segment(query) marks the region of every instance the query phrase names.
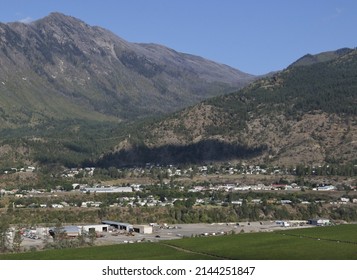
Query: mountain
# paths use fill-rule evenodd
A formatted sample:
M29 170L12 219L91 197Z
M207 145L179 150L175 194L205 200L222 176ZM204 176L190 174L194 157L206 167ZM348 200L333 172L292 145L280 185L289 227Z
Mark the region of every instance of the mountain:
M181 53L160 45L131 43L124 40L109 31L99 27L89 25L78 19L58 13L53 13L46 17L28 24L18 23L0 23L0 128L11 128L40 125L56 120L78 119L83 120L124 121L171 112L194 104L207 98L232 91L242 87L254 79L255 77L225 65L213 62L198 56Z
M306 63L306 57L282 71L256 81L239 91L207 100L154 123L138 128L139 134L131 133L128 137L117 144L115 152L108 153L98 163L104 166L127 164L138 164L146 162L178 163L224 161L246 161L260 163L269 163L290 166L301 164L314 165L333 163L357 164L357 49L352 49L329 53L331 58L325 60L326 53L315 56L314 63Z

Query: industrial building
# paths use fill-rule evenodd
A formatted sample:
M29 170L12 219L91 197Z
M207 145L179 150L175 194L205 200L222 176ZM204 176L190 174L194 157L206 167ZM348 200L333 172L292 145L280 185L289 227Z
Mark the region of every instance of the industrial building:
M153 227L148 225L134 225L133 227L133 231L137 233L144 234L152 234L153 232Z
M152 234L153 230L152 226L146 225L137 225L133 226L132 224L113 221L106 220L101 222L103 224L83 225L75 225L65 226L61 227L61 231L65 232L67 237L77 237L82 234L82 232L88 233L92 232L101 233L110 232L114 229L116 229L128 232L134 232L142 234ZM34 231L36 235L42 238L49 234L53 237L58 229L54 227L50 228L43 227L39 227Z
M98 224L96 225L87 225L79 226L80 229L82 229L82 227L85 232L93 232L91 231L100 232L109 232L109 227L111 226L102 224Z
M315 219L310 219L308 220L308 224L319 226L330 225L330 223L331 223L329 219L322 218L319 218Z
M60 231L65 233L67 237L76 237L81 234L81 232L80 227L76 226L64 226L59 229ZM50 228L48 232L53 238L56 234L56 230L58 232L56 228Z
M74 225L68 226L62 226L61 231L65 232L67 237L76 237L80 235L81 235L82 231L87 232L85 233L91 232L95 232L99 233L104 232L108 232L109 230L109 225L106 225L101 224L97 225L86 225L78 226ZM38 235L39 236L44 236L48 234L49 232L52 237L55 233L56 229L54 228L39 228L35 231Z
M81 191L85 193L87 192L92 193L121 193L125 192L128 193L133 192L132 188L130 187L105 187L101 186L103 187L90 187L82 188Z
M129 232L133 231L133 225L126 223L111 221L106 220L101 222L103 223L101 224L105 224L113 227L120 230L124 230Z

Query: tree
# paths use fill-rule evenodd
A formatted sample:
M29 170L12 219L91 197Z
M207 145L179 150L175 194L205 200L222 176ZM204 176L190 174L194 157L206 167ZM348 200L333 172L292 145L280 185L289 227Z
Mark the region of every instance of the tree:
M196 198L192 197L188 198L184 203L185 207L188 208L192 208L196 202Z
M97 235L95 230L90 230L88 235L89 239L89 243L90 245L94 245L94 243L96 239Z
M60 221L57 221L54 229L53 229L52 233L50 233L53 238L55 243L59 244L67 238L67 234L65 230Z
M21 234L20 230L16 230L14 234L14 236L12 246L14 251L16 252L20 252L21 242L22 244L23 238Z
M83 246L86 245L86 238L88 234L87 233L84 229L84 227L82 227L81 230L80 234L78 236L78 244L79 246Z
M5 216L1 216L0 219L0 252L5 252L8 250L9 240L9 235L8 237L9 229L9 225L8 220Z

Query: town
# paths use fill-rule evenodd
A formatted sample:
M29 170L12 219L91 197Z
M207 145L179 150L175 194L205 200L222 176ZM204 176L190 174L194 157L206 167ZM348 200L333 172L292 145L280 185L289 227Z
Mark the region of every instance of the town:
M335 186L329 182L334 180L336 176L319 176L318 174L327 174L339 171L334 167L327 166L291 168L271 167L255 165L233 165L229 163L218 165L191 166L184 168L172 166L163 166L148 164L144 167L135 167L118 169L113 167L106 169L91 167L64 169L55 176L51 175L58 185L46 186L40 186L44 183L32 184L27 184L22 183L20 187L14 186L0 188L1 197L10 197L11 205L6 207L21 208L39 208L102 207L106 202L108 207L121 207L125 206L138 207L172 206L180 202L190 200L190 205L242 205L246 199L244 193L256 193L253 198L249 196L247 202L255 204L262 203L265 196L260 197L259 193L270 193L268 203L281 204L308 204L313 203L326 204L357 204L356 181L350 180L349 183L335 181ZM42 172L33 166L18 168L11 168L3 171L2 179L11 174L29 173L33 174ZM320 199L315 196L299 198L298 193L326 192L334 194L326 199ZM99 201L98 197L105 200L108 196L98 196L101 194L113 194L115 200L108 204L107 201ZM306 175L310 175L311 181L301 180L301 171ZM170 197L163 197L168 190L170 190ZM114 180L118 180L119 184L107 183ZM96 195L97 200L93 202L93 195ZM73 196L63 195L70 193L77 195ZM0 203L1 207L5 207L4 202ZM356 165L353 171L357 172ZM274 193L279 194L274 198ZM157 193L164 189L163 193ZM171 195L176 193L177 197ZM77 198L75 203L73 197Z
M8 251L10 247L15 252L74 247L128 243L153 242L191 237L215 236L256 232L269 232L277 230L333 225L354 222L357 218L353 210L357 208L357 188L354 176L336 175L346 169L327 166L287 168L283 167L224 163L216 164L197 166L164 166L148 164L143 167L113 168L101 168L89 167L65 169L45 174L41 167L27 166L2 170L0 195L0 211L6 214L7 221L2 221L2 228L6 229L6 241L3 245L3 251Z

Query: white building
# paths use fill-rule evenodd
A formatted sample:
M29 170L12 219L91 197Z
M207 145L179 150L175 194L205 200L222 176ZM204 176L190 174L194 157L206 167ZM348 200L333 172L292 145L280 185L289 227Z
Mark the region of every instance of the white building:
M319 226L329 225L330 224L330 220L328 219L322 218L319 218L315 219L310 219L308 220L308 224Z
M153 227L148 225L134 225L133 228L134 232L136 232L142 234L152 234L153 232Z
M336 187L331 185L326 185L328 186L321 186L316 188L317 191L332 191L337 189Z
M94 225L88 225L78 226L78 227L81 231L82 229L86 232L93 232L91 231L100 232L108 232L110 227L109 225L101 224L98 224Z
M130 187L89 187L81 189L82 192L97 193L116 193L129 192L133 192L132 188Z

